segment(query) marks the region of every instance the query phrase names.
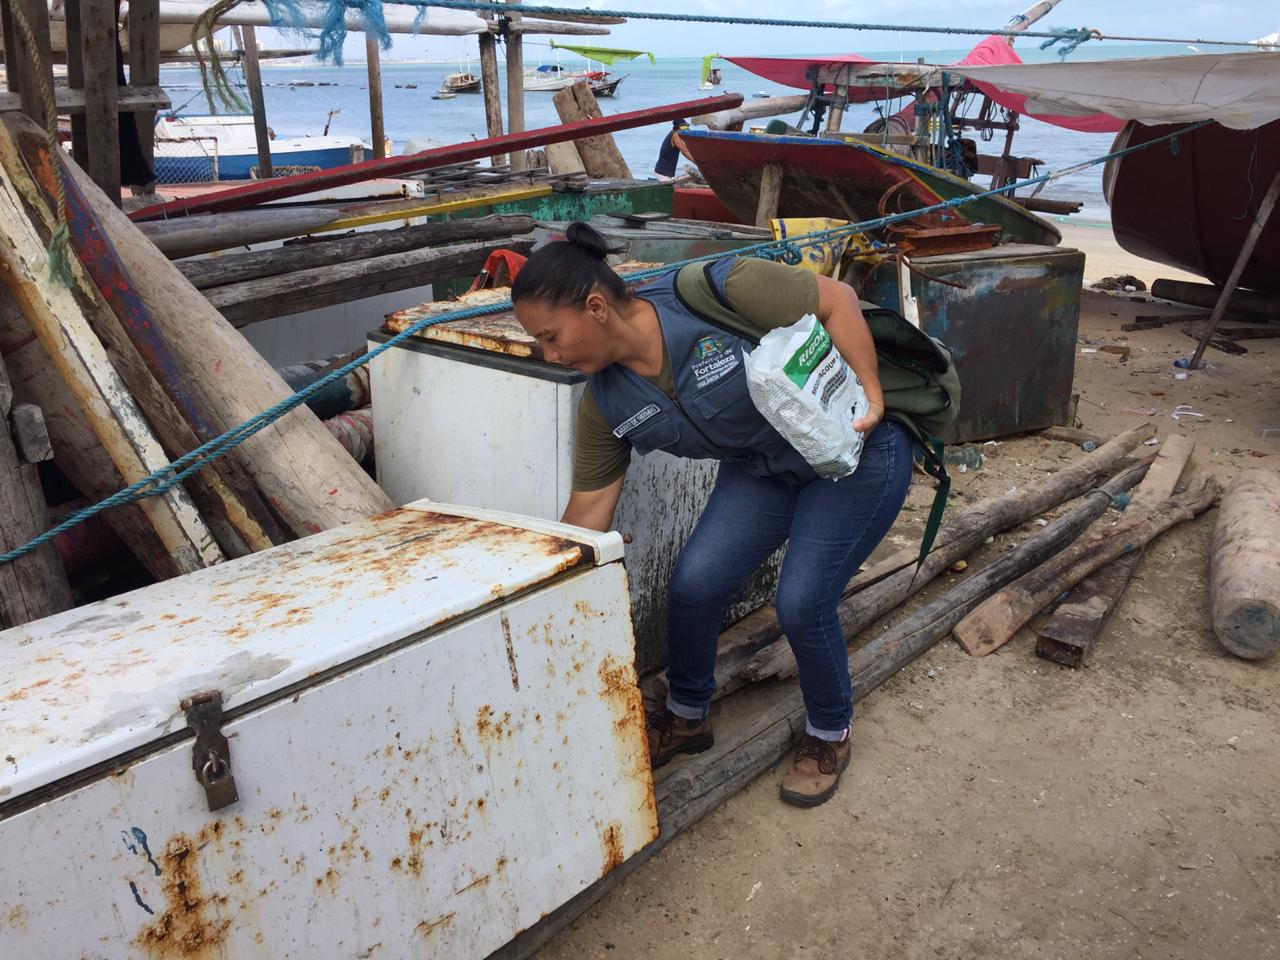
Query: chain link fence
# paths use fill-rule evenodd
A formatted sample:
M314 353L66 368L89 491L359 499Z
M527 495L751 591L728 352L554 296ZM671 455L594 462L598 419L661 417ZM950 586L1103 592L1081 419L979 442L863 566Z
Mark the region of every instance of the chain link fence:
M160 184L215 182L219 180L219 155L217 138L195 136L177 138L157 137L155 141L155 160L156 182Z

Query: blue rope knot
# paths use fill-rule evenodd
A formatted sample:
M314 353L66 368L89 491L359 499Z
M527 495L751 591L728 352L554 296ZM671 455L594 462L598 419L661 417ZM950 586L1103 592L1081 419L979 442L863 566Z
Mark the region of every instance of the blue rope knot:
M803 259L803 254L799 245L792 240L782 244L778 253L778 258L782 263L794 266L802 263Z
M1060 58L1064 59L1079 46L1091 39L1101 38L1100 32L1095 29L1083 27L1077 29L1065 28L1048 28L1055 35L1040 44L1040 49L1047 49L1062 41L1063 46L1059 48L1057 52Z

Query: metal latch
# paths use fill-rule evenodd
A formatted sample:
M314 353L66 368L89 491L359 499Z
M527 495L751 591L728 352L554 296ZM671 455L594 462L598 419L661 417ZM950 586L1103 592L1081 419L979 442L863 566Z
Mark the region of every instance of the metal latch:
M232 772L229 744L221 729L224 718L220 690L210 690L182 700L180 706L184 712L189 728L197 735L192 750L193 767L197 778L205 791L210 811L217 811L238 801L238 793Z

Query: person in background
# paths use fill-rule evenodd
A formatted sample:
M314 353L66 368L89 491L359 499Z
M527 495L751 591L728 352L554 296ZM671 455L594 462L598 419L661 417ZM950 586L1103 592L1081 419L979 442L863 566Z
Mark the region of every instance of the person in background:
M698 753L714 745L709 711L718 638L726 605L751 574L786 541L775 603L780 624L795 654L807 715L805 735L780 786L783 801L813 807L832 796L850 759L851 692L846 644L835 608L847 583L891 527L906 497L913 465L909 433L894 420L885 420L875 347L853 291L847 285L796 267L755 259L722 260L707 269L708 278L738 319L731 329L708 322L676 296L674 272L633 293L607 263L608 242L587 224L573 223L564 239L535 251L514 282L511 295L518 321L541 345L546 359L577 369L589 378L578 412L573 489L562 521L596 530L610 529L632 451L657 451L720 462L713 492L675 566L668 585L668 699L647 717L648 746L655 769L681 753ZM814 313L866 388L868 413L853 424L866 438L858 469L839 481L818 478L800 454L757 411L748 393L742 356L764 332L794 323Z
M676 176L680 156L684 155L686 159L690 159L685 152L678 132L689 127L689 123L684 120L675 120L673 124L672 130L668 132L661 146L655 172L660 180L668 180Z

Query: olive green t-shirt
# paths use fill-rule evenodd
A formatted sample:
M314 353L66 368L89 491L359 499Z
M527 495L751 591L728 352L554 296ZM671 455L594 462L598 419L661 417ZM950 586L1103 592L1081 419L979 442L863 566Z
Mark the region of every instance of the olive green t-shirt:
M745 336L756 339L773 329L794 324L807 314L818 314L818 286L815 274L805 269L753 258L745 258L737 261L731 269L725 284L724 296L741 322L737 324L726 324ZM624 475L630 460L631 444L615 436L593 398L589 387L582 396L577 415L573 489L581 492L602 489ZM674 391L670 362L664 343L663 365L659 375L645 379L670 397Z

